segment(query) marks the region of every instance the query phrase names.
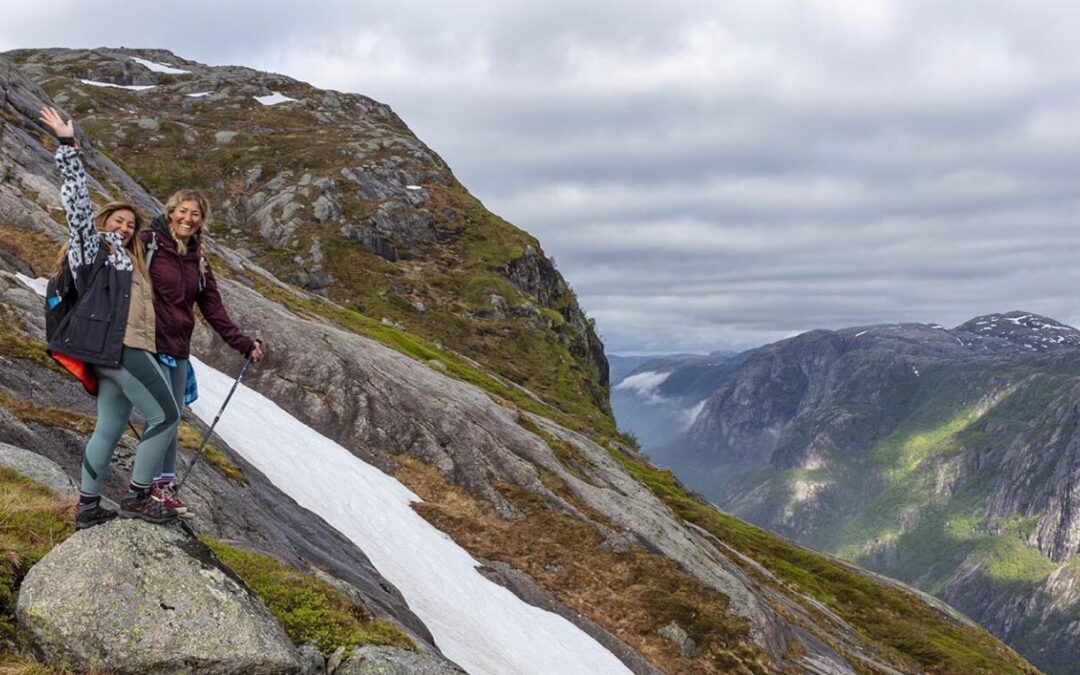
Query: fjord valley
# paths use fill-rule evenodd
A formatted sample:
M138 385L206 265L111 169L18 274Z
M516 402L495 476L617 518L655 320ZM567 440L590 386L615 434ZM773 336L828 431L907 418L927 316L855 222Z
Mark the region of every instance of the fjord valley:
M814 331L739 354L647 363L613 386L616 415L621 415L620 391L640 406L694 413L693 421L667 427L672 433L646 449L650 455L723 510L793 540L911 584L952 604L1049 672L1070 673L1076 657L1071 636L1080 624L1080 600L1075 593L1080 529L1075 509L1079 330L1026 311L980 316L951 329L932 324L892 324ZM707 391L683 383L708 381Z

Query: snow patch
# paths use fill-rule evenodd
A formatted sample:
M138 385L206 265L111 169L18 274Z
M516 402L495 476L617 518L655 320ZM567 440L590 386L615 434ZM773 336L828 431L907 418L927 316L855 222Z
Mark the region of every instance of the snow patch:
M413 190L414 191L423 189L422 186L414 185L406 185L405 188L409 190Z
M153 88L157 85L121 85L84 79L80 79L79 81L85 84L97 87L106 87L119 88L134 91L140 91Z
M296 101L296 99L285 96L276 91L271 94L266 96L255 96L254 98L262 105L270 106L285 102Z
M476 571L479 563L445 534L428 523L409 506L421 500L405 486L308 427L257 392L240 385L215 430L231 446L291 498L326 521L362 549L378 570L401 591L412 610L422 619L447 657L472 673L570 674L629 673L628 669L608 651L564 618L529 605ZM192 358L201 394L191 410L204 421L210 422L231 386L233 379Z
M205 92L200 92L196 93L186 94L187 97L195 98L208 96L213 92L207 91Z
M41 296L45 296L49 278L40 277L35 279L28 277L20 273L14 273L15 278Z
M170 74L190 74L191 71L176 68L161 64L137 57L132 57L132 59L154 72Z
M856 334L854 337L857 338L870 332L869 330L865 330Z

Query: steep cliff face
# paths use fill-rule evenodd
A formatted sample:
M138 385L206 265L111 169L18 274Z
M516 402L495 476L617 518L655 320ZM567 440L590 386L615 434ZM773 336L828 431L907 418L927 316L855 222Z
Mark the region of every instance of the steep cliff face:
M1080 516L1077 512L1080 372L1076 361L1080 331L1043 317L1021 312L979 317L954 329L912 324L813 332L755 350L716 391L682 441L669 447L670 466L724 509L818 549L837 554L942 596L1050 671L1068 672L1077 655L1068 636L1080 628L1080 607L1068 581L1075 577L1080 540Z
M575 624L634 672L798 672L819 673L952 671L1033 672L1022 659L952 610L907 588L792 545L720 513L620 444L609 418L525 389L495 366L439 345L325 297L279 269L293 284L283 282L257 263L256 236L241 228L234 241L228 233L209 247L226 305L244 329L267 337L268 357L244 380L284 411L347 449L349 462L364 461L389 473L425 500L413 508L478 559L484 577ZM0 203L0 359L0 438L52 457L74 476L92 417L90 403L75 384L56 373L42 353L40 299L14 274L43 275L62 235L47 140L32 121L50 93L15 75L0 80L5 95ZM431 650L441 647L437 632L363 554L380 543L347 538L299 503L220 438L212 439L223 455L196 468L188 494L197 507L196 530L274 553L301 568L323 570L380 616L395 621ZM524 245L517 254L495 262L501 274L516 276L537 308L563 290ZM149 202L153 199L84 138L85 155L100 198L123 195ZM198 357L225 372L236 371L238 357L201 325L193 342ZM118 490L132 453L128 441L114 462L109 490ZM19 55L37 77L51 67ZM122 73L83 71L85 80ZM301 459L288 477L306 472ZM326 492L329 482L304 488ZM512 249L517 235L505 229ZM469 639L483 645L484 634Z

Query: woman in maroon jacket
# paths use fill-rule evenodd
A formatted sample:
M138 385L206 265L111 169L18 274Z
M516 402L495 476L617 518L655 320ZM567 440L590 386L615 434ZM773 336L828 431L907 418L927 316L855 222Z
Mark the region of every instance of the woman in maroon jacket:
M232 321L224 307L212 272L200 249L202 227L210 218L210 207L207 198L196 190L180 190L169 197L165 207L165 214L157 217L150 228L141 233L150 257L149 271L153 284L154 307L156 318L156 343L161 369L170 384L179 409L183 409L189 369L190 342L195 323L193 308L197 303L205 319L227 344L257 363L262 357L261 343L243 334ZM161 470L154 480L153 494L182 515L188 515L189 509L174 493L173 485L178 445L175 437L163 458Z

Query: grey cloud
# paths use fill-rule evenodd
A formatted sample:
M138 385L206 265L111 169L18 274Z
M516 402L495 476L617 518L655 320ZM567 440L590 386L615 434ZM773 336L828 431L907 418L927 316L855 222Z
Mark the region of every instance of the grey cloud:
M197 0L178 13L120 1L66 7L65 25L80 25L79 33L58 30L55 16L23 4L6 9L0 47L94 44L159 46L210 64L237 63L284 73L323 86L367 94L392 105L416 133L448 161L464 184L494 211L538 236L596 319L611 351L710 350L730 345L744 347L814 328L913 320L955 325L979 313L1021 308L1080 322L1080 307L1071 298L1080 276L1080 194L1080 53L1080 4L1055 1L963 3L876 0L761 3L670 2L631 8L623 2L429 2L288 4L273 1L243 5Z

